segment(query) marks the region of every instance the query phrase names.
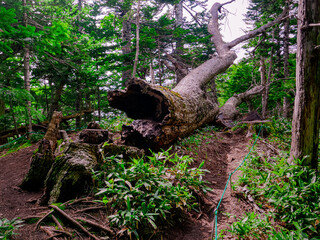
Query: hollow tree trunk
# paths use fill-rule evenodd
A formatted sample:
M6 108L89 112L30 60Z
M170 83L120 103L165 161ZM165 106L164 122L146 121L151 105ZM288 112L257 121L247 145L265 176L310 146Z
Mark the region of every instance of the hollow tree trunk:
M147 148L158 149L168 145L179 137L183 137L189 134L196 129L216 119L218 115L224 115L228 117L232 117L237 105L246 99L254 93L260 93L264 87L258 86L245 93L233 96L220 110L214 96L206 91L208 84L219 74L223 72L231 66L236 58L235 52L230 49L240 43L258 34L263 32L270 26L282 20L284 12L280 17L264 26L245 35L229 43L224 42L219 31L218 17L218 13L223 4L215 3L211 9L212 19L208 27L209 32L210 32L218 54L211 59L205 62L193 70L179 82L175 88L171 90L160 86L150 85L142 80L135 79L129 84L125 90L110 91L108 95L110 106L125 111L129 117L136 119L130 126L123 126L122 137L126 144L135 146L141 148Z

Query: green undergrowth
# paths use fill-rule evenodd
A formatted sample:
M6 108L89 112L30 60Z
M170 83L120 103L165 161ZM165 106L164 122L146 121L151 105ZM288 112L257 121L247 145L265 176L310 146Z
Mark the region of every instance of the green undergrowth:
M203 142L207 143L207 144L211 142L209 141L205 141L211 138L215 138L214 134L213 133L219 130L216 126L208 126L195 130L195 132L191 135L182 139L182 140L176 142L175 147L177 149L183 149L191 152L196 153L199 148Z
M320 239L320 179L315 170L302 166L297 161L295 165L288 164L286 158L275 157L268 160L257 153L253 153L248 159L242 168L243 174L238 180L237 187L244 187L249 190L250 194L254 199L256 204L267 212L267 216L257 215L253 213L248 213L241 219L231 225L229 231L239 239Z
M264 124L264 128L266 129L271 133L268 139L275 144L276 144L279 149L286 150L290 150L291 138L292 127L291 126L291 121L287 119L283 118L278 118L273 117L270 124Z
M204 161L196 168L188 168L193 159L188 156L181 157L176 154L170 155L169 150L156 153L143 159L134 159L125 162L120 156L105 157L102 169L93 173L98 189L97 195L101 197L101 201L105 203L110 212L109 220L111 225L120 229L131 237L139 239L143 237L149 238L161 234L163 227L182 217L184 212L198 209L197 198L197 194L202 194L209 190L202 178L206 170L202 169Z
M0 239L7 240L11 239L12 235L13 236L17 234L13 232L22 226L23 221L19 220L20 219L15 218L11 220L4 218L5 219L0 219Z
M27 142L17 144L13 146L7 151L2 155L0 157L1 158L18 151L21 149L22 149L32 146L32 143L29 141L25 141Z

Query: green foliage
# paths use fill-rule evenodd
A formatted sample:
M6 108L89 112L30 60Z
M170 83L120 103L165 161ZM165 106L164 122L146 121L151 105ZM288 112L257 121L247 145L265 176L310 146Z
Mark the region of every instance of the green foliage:
M294 229L295 225L299 225L302 231L310 237L320 236L320 207L319 203L320 195L320 180L316 173L316 171L307 167L302 167L298 164L293 166L287 163L286 159L282 159L276 158L271 161L264 160L257 156L253 156L243 169L243 176L239 178L239 184L247 187L254 196L259 205L264 208L273 208L276 210L275 215L275 219L285 223L287 229Z
M255 67L253 62L248 62L247 60L243 60L237 64L232 65L224 74L218 76L216 80L217 90L218 88L218 99L220 104L222 105L231 97L235 94L244 92L250 88L252 84L252 82L256 82L260 80L258 69ZM253 102L254 107L257 108L260 102Z
M188 156L179 157L177 154L170 155L169 150L156 153L148 157L148 161L143 159L133 159L128 162L124 162L120 157L116 156L105 158L103 168L101 171L94 172L94 177L97 181L99 190L97 195L102 197L102 201L112 210L117 209L109 218L112 225L119 227L130 235L134 234L138 238L141 236L155 233L158 228L158 224L163 221L169 222L175 214L179 214L179 212L189 210L197 206L196 200L193 193L201 191L205 192L209 190L202 178L205 171L201 169L203 163L197 168L189 168L190 164L193 160Z
M19 218L15 218L11 220L9 220L5 218L1 219L0 220L0 239L7 240L11 239L12 236L15 235L14 231L19 228L23 226L22 223L24 222L20 220L17 219Z

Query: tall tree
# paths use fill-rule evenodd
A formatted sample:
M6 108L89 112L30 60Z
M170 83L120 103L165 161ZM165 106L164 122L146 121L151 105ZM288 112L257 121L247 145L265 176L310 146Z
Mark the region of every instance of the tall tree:
M292 126L291 156L290 161L294 158L303 159L302 164L317 168L318 162L318 154L320 118L320 53L319 49L320 45L320 1L306 0L299 0L298 21L297 55L296 80L296 93Z

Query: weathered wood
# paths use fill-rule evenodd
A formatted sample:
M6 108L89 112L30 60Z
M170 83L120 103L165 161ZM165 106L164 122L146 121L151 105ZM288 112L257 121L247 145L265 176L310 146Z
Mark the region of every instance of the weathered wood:
M136 120L129 126L124 127L122 136L126 144L142 148L160 148L169 144L179 136L185 136L202 125L213 120L218 112L218 107L209 94L202 93L201 95L186 97L180 95L179 92L175 92L163 87L149 84L142 80L134 79L125 91L117 91L109 92L108 99L111 106L125 111L129 117L142 120Z
M136 147L124 145L119 145L111 143L107 143L103 145L101 150L104 157L116 155L121 155L124 160L129 160L133 158L135 158L135 159L143 157L145 153L144 150L142 150Z

